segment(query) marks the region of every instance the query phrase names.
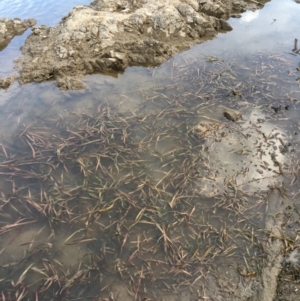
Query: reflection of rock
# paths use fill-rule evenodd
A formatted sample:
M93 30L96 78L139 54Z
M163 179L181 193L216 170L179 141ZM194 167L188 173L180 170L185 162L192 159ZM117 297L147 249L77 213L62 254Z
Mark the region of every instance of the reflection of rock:
M68 77L61 77L57 78L57 85L60 89L65 90L78 90L85 89L86 87L86 85L81 81L80 80Z
M154 0L144 1L140 0L132 1L95 0L91 6L79 6L74 8L67 17L63 19L59 26L52 28L41 26L34 28L32 33L28 38L22 50L23 57L18 62L21 83L35 81L39 82L51 78L55 79L59 77L70 76L80 76L94 72L121 71L128 65L139 65L143 64L154 65L160 64L172 55L193 44L201 42L204 37L214 37L219 30L232 30L231 26L226 21L232 13L243 11L247 6L243 1L237 0L233 3L229 1L195 0L170 0L164 1Z
M22 21L21 20L17 18L13 19L2 18L1 20L0 18L0 47L2 43L3 44L8 44L11 39L16 35L19 35L23 33L27 28L33 26L37 22L33 19L29 19Z

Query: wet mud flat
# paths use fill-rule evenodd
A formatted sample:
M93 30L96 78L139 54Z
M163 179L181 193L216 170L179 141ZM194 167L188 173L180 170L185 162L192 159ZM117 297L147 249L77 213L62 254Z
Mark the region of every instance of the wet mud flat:
M13 136L1 142L0 174L1 178L1 255L0 284L3 299L21 300L27 298L39 300L263 300L273 300L283 292L284 287L277 287L277 277L282 269L280 284L298 280L286 267L296 262L298 246L299 160L299 127L298 114L300 97L294 63L274 54L259 54L249 60L226 63L226 52L217 57L194 61L177 58L170 60L166 69L167 79L163 85L154 69L150 69L148 79L153 81L151 87L127 89L101 94L100 86L91 87L95 98L87 100L86 110L67 111L54 114L56 107L18 126ZM239 119L228 118L230 110L238 111ZM18 116L11 114L8 119L17 120Z
M85 84L81 81L85 75L97 72L121 72L129 65L135 65L152 66L161 64L173 55L193 45L215 37L218 32L225 32L233 29L227 21L231 17L239 17L240 13L250 9L254 10L262 8L265 1L249 1L245 2L240 0L219 2L208 0L166 1L162 2L155 0L145 2L141 1L121 1L117 2L108 0L102 1L96 0L88 6L77 6L55 27L37 26L32 29L32 33L27 39L22 49L22 55L15 66L18 72L18 79L20 83L37 82L48 80L56 80L59 88L66 89L85 89ZM4 89L15 79L10 78L5 81Z

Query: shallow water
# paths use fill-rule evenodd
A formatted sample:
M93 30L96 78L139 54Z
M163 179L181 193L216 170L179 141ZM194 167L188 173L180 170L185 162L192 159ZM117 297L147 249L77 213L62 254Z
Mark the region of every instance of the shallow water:
M120 297L124 300L148 298L158 300L162 298L189 300L202 293L202 284L213 275L225 276L233 281L240 276L259 272L264 253L259 244L264 238L263 228L270 188L280 191L283 196L296 189L299 170L299 104L300 98L298 65L300 57L292 53L300 6L291 1L277 1L268 2L261 11L244 13L241 19L230 20L234 30L177 55L158 68L131 67L117 77L94 75L86 77L87 91L66 92L58 90L53 82L20 86L16 82L6 91L0 91L1 102L0 117L2 140L1 148L1 238L0 287L5 295L24 292L28 297L36 297L35 292L46 300L55 298L76 299ZM239 110L244 118L235 124L224 118L222 105ZM218 124L217 129L198 135L193 130L200 122ZM24 2L18 2L21 18L33 17L21 10ZM11 50L9 45L1 55L9 55Z

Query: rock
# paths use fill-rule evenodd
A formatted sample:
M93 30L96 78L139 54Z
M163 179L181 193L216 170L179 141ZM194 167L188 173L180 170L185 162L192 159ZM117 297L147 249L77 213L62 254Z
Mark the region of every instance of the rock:
M233 29L231 25L226 21L221 19L220 21L221 29L225 30L226 31L231 31Z
M242 114L238 111L227 108L224 108L224 112L223 113L226 118L231 121L235 122L241 119L242 119Z
M234 0L232 3L232 8L235 12L239 12L240 13L246 11L247 7L247 3L246 3L243 1L238 0Z
M200 10L199 9L199 4L197 0L184 0L184 2L190 6L196 11Z
M4 78L0 79L0 89L6 89L11 85L14 80L15 80L16 76L11 76Z
M67 58L69 54L68 55L68 50L64 47L60 45L59 44L56 48L56 53L59 58L63 59Z
M67 17L64 17L58 26L50 28L43 26L35 27L22 48L22 56L18 59L16 67L20 74L20 83L45 80L51 77L55 79L63 76L77 78L95 72L108 72L113 70L122 72L129 65L158 65L165 61L171 56L184 49L188 49L193 44L200 43L204 37L213 37L221 30L233 30L227 20L232 13L239 13L245 7L245 3L239 0L234 0L234 4L230 1L198 0L167 0L162 2L158 0L138 0L134 1L122 0L117 1L111 0L96 0L89 6L80 6L74 7ZM57 86L68 89L74 85L68 83L63 85L60 78ZM0 35L3 30L0 25Z
M33 34L38 35L45 35L47 31L47 27L45 26L34 26L32 29Z
M10 41L14 36L22 34L24 31L30 27L34 26L36 22L34 19L29 19L22 21L20 19L16 18L15 19L1 18L0 21L0 44L8 44Z
M227 7L225 3L218 2L214 2L210 0L209 0L204 3L201 1L203 3L201 7L200 6L200 10L210 16L213 16L219 18L228 18L230 15L230 8L228 5Z

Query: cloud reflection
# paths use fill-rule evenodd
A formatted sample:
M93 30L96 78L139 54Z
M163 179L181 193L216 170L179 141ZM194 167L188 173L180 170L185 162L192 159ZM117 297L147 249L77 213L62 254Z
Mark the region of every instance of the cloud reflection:
M252 12L254 11L248 11L244 13L240 19L241 22L245 22L248 23L258 18L260 13L260 10L255 10L257 11Z

